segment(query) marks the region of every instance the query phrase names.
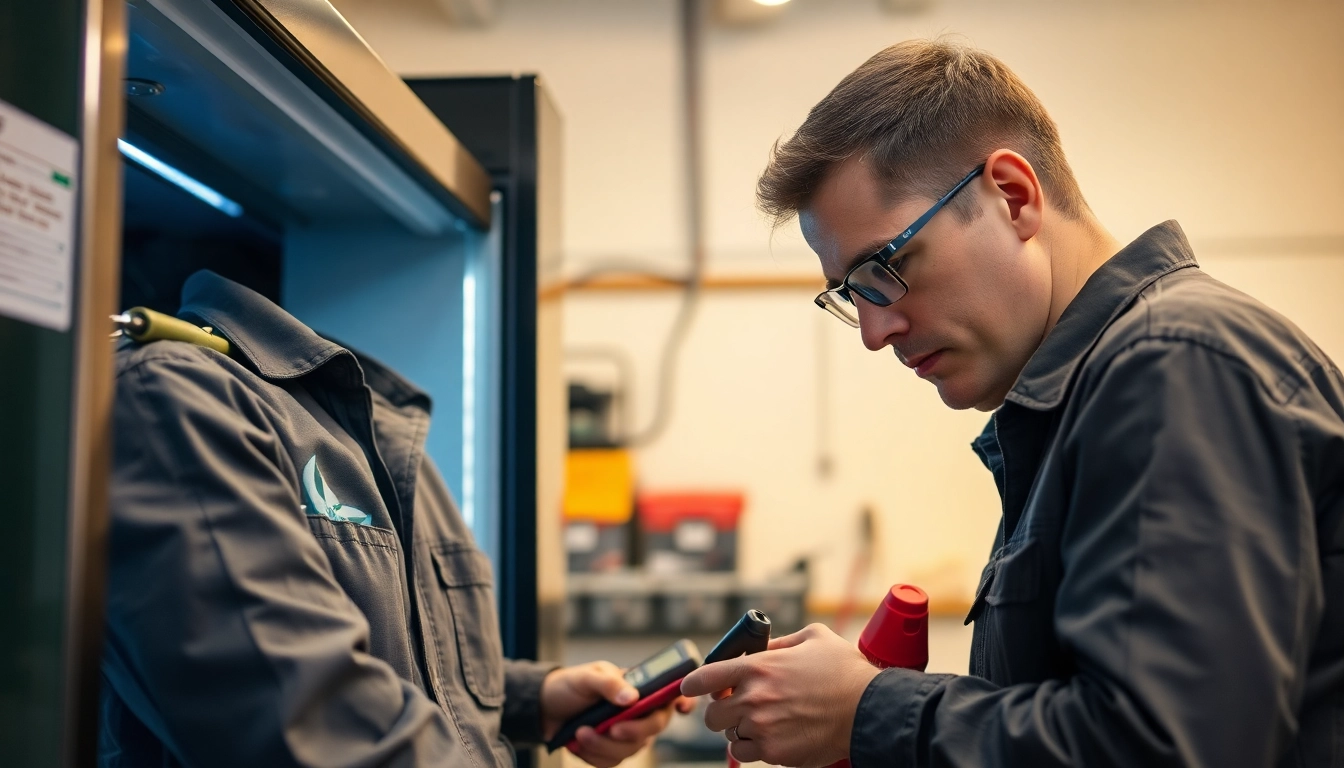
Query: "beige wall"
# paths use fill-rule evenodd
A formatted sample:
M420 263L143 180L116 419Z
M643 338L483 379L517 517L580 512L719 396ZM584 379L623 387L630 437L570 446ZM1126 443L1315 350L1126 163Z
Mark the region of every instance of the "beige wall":
M777 22L755 29L713 29L705 44L708 247L712 273L813 274L813 262L792 226L773 237L752 207L753 184L772 141L791 130L836 81L874 51L903 38L953 32L1000 55L1034 88L1060 124L1066 150L1093 209L1122 241L1169 217L1181 221L1209 271L1274 306L1304 327L1338 361L1344 356L1344 161L1344 3L1334 1L942 0L922 15L881 14L875 0L796 0ZM999 508L992 482L967 447L986 416L944 410L933 391L885 355L864 352L854 333L812 308L807 290L710 293L705 299L681 361L674 426L638 459L646 487L742 487L751 499L741 551L747 573L762 577L803 552L817 553L817 596L828 601L840 596L857 535L856 510L869 503L881 514L879 573L866 583L870 596L894 580L916 580L949 604L964 600L988 549ZM536 72L544 77L565 120L564 253L570 272L608 256L633 257L673 266L684 263L686 243L679 134L675 3L670 0L498 0L499 18L488 30L452 29L430 0L338 0L338 6L393 68L406 75ZM676 308L674 294L571 294L564 317L566 342L625 348L637 364L635 408L643 424L653 403L656 354ZM833 471L819 472L819 457L830 451Z

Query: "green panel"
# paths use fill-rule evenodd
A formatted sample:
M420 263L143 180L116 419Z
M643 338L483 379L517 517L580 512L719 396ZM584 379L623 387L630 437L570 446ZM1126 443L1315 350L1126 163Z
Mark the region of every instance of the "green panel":
M0 654L0 766L58 766L61 756L64 672L62 650L65 603L65 556L73 378L74 332L59 333L0 316L0 360L4 361L0 385L0 483L4 496L4 536L0 538ZM81 49L85 8L80 0L0 0L0 99L73 136L79 137Z
M83 0L0 0L0 98L70 135L78 136L81 54L85 6Z

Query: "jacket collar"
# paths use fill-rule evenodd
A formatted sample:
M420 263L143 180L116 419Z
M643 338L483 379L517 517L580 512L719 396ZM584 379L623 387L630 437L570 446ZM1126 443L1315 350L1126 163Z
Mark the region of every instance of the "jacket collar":
M1113 256L1092 274L1028 362L1005 400L1036 410L1051 410L1064 400L1078 367L1106 330L1133 302L1142 291L1162 276L1183 268L1198 266L1189 243L1178 223L1170 220L1151 228Z
M377 361L354 353L337 343L322 337L264 296L208 270L201 270L192 275L183 286L179 316L195 320L212 327L216 333L228 339L234 349L233 355L263 378L271 381L292 380L311 374L331 363L345 374L340 377L347 386L360 387L366 383L396 406L415 405L430 411L430 398L425 393Z

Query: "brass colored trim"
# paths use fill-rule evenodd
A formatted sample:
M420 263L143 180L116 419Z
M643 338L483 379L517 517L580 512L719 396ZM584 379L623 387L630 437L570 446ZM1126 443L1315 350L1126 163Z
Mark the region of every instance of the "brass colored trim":
M582 281L563 281L542 287L539 292L539 301L551 300L573 292L613 292L682 290L684 286L679 281L653 276L628 275L608 277ZM817 277L790 275L778 276L723 276L702 278L701 290L718 291L767 290L824 290L824 281Z
M958 597L944 597L930 596L929 607L929 616L935 618L949 618L964 619L971 609L971 601ZM838 614L842 602L838 600L809 598L806 602L807 615L819 617L833 617ZM860 624L865 623L877 608L880 602L873 600L856 603L852 608L851 621Z
M98 702L111 457L111 430L113 389L113 346L107 339L107 317L114 311L119 289L121 226L121 161L116 144L124 123L124 73L127 50L127 20L124 0L89 0L86 4L77 214L76 297L74 320L75 348L66 551L66 585L64 657L65 708L62 765L70 766L92 765L96 759Z
M393 73L336 9L325 0L215 0L219 3L231 2L285 50L305 65L354 111L423 168L436 181L458 199L479 226L489 225L491 181L486 171L397 75Z

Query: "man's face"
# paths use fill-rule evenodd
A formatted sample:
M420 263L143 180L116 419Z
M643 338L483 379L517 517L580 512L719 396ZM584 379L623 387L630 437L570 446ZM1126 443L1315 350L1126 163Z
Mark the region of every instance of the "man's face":
M909 293L889 307L879 307L852 293L858 313L863 344L874 352L890 345L902 363L936 386L943 401L951 408L990 410L998 407L1046 333L1050 307L1051 284L1048 257L1032 240L1024 241L1012 225L1012 207L998 192L992 177L980 176L958 194L958 200L971 196L982 212L973 222L965 223L951 210L942 210L894 256L892 264L909 285ZM829 287L836 287L854 264L886 245L927 210L934 200L915 199L890 206L866 165L853 158L833 168L799 217L804 237L819 257Z

